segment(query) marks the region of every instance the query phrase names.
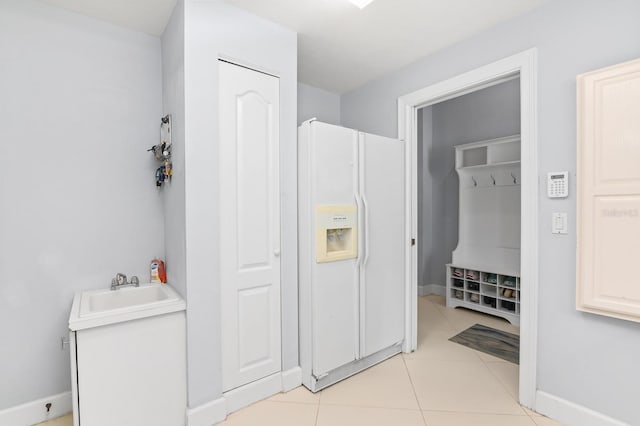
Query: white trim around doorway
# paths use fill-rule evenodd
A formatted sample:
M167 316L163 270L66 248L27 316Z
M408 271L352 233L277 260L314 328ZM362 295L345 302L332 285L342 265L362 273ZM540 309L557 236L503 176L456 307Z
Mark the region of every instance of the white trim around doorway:
M418 109L501 83L514 78L520 77L521 109L521 173L522 178L521 215L521 278L522 286L521 295L519 396L520 403L535 410L536 389L538 302L538 222L537 91L537 49L533 48L402 96L398 100L398 127L399 139L406 140L409 146L406 157L407 171L406 179L407 219L406 234L408 242L417 238L417 161L417 113ZM417 248L420 241L413 245L408 243L406 255L406 308L404 352L411 352L417 348L417 297L418 293L417 272Z

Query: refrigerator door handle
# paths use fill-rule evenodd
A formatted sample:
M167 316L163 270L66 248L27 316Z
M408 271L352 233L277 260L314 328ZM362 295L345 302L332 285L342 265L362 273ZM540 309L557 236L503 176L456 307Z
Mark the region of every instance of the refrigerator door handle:
M358 228L360 228L362 224L361 223L361 213L363 209L362 205L362 201L359 195L356 193L354 194L357 208L357 214ZM358 234L358 242L356 262L355 264L357 269L360 266L362 258L361 254L363 249L362 238L359 231Z
M362 194L362 200L364 212L364 245L365 251L364 258L362 264L363 266L367 264L369 256L369 212L368 205L365 194Z

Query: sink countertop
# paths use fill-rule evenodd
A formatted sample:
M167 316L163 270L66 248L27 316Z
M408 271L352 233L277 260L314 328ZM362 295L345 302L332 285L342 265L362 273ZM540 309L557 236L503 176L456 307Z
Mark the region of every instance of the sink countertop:
M134 320L164 314L186 310L186 303L176 291L167 284L140 284L140 287L126 287L115 290L108 288L77 292L74 297L69 319L69 330L74 331Z

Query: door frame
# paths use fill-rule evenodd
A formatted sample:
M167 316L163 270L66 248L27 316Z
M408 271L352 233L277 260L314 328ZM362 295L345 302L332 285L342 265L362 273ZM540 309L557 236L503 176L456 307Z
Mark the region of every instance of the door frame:
M417 115L418 109L444 101L507 81L520 76L521 128L521 279L524 284L521 291L519 390L520 403L534 409L537 385L538 276L538 184L537 97L537 49L533 48L428 86L398 98L398 138L407 142L406 163L406 198L407 202L406 231L407 250L406 255L406 307L404 352L411 352L417 348L417 270L418 266L417 249L418 182L417 169ZM412 239L416 239L416 245L411 244Z

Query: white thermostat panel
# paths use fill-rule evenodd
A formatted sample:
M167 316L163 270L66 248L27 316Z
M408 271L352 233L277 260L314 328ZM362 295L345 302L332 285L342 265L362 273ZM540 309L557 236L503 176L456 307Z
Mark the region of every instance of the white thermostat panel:
M567 170L563 172L554 172L548 173L548 198L563 198L568 197L568 191L569 185L568 180L569 174Z

